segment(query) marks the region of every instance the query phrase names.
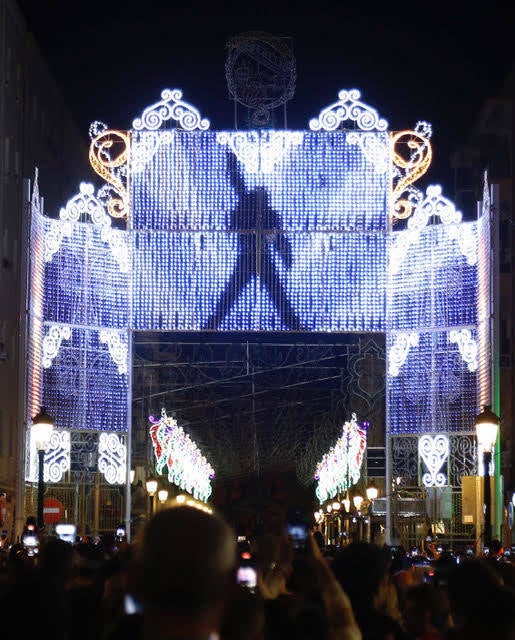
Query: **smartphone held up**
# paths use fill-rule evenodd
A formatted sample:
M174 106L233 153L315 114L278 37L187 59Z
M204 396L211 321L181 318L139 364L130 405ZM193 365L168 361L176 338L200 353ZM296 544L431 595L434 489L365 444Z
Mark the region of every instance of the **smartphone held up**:
M305 551L307 542L308 533L308 529L306 523L287 523L287 532L290 537L292 541L293 547L295 551Z

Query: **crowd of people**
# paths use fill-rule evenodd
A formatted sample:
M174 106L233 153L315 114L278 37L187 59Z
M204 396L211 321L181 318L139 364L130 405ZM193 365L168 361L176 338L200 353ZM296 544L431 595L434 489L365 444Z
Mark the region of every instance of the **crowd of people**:
M392 553L391 547L375 542L353 542L329 553L319 532L308 531L304 546L292 539L283 523L240 541L233 527L221 514L183 505L163 509L154 514L134 541L105 546L88 539L73 544L52 536L41 540L37 555L29 555L22 542L1 549L0 598L5 615L20 625L16 635L46 637L59 640L329 640L515 640L515 567L499 557L474 556L460 558L444 554L431 565L432 571L421 572Z

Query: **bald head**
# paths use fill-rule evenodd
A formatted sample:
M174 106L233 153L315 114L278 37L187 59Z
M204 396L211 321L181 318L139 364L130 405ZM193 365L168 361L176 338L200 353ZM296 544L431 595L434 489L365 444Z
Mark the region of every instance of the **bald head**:
M206 512L190 506L179 506L158 511L146 525L141 539L137 545L136 562L143 601L151 605L173 611L199 611L222 602L234 582L237 553L235 532L220 515Z

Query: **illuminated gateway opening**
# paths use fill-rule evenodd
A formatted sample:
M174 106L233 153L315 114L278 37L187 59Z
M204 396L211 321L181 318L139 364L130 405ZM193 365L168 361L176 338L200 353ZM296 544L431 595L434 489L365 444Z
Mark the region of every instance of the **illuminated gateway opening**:
M436 184L419 191L414 183L429 170L431 125L421 121L411 130L392 132L377 110L365 103L357 89L339 91L337 100L308 121L305 130L256 129L215 131L199 110L185 101L179 89L164 89L157 101L142 112L129 131L118 131L96 121L91 128L90 162L104 182L99 190L86 182L54 219L40 213L36 178L30 214L30 253L27 369L25 505L30 511L37 473L37 452L30 436L30 418L44 405L57 424L45 455L46 491L62 498L72 520L93 522L97 529L111 529L111 519L130 518L130 470L135 458L157 461L160 473L202 500L210 499L213 479L230 480L284 466L293 467L302 483L312 483L317 463L337 439L343 423L356 413L360 424L370 423L369 443L385 446L384 493L399 487L419 499L427 488L449 498L436 516L449 529L461 527L460 477L478 472L473 418L488 399L491 384L489 318L490 248L489 191L486 181L482 214L467 223ZM316 410L306 418L306 396L315 396L324 386L281 377L282 369L293 370L290 352L294 345L296 367L315 366L337 382L326 388ZM403 494L398 503L385 499L386 528L401 527ZM278 409L258 418L263 390L275 394ZM295 388L293 399L301 408L285 417L283 399L285 387ZM224 386L224 402L209 389ZM189 464L177 465L181 454Z

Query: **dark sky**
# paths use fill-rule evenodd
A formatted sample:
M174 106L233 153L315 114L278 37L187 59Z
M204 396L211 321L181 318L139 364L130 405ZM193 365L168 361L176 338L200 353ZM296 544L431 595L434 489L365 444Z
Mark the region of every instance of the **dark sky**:
M428 120L433 126L434 160L427 177L451 185L448 156L453 147L464 140L484 99L497 95L512 65L515 24L513 2L491 2L477 9L472 2L459 0L387 3L338 1L313 3L308 9L305 2L225 2L165 1L132 2L112 0L71 3L67 0L19 0L20 6L85 135L91 122L99 119L113 128L128 129L144 109L158 100L164 88L180 88L184 98L210 120L212 129L233 128L234 117L225 77L226 45L232 37L247 31L261 31L290 39L297 67L296 92L287 107L288 129L308 129L308 121L336 99L339 89L359 88L364 102L375 108L394 130L414 127L418 120Z

